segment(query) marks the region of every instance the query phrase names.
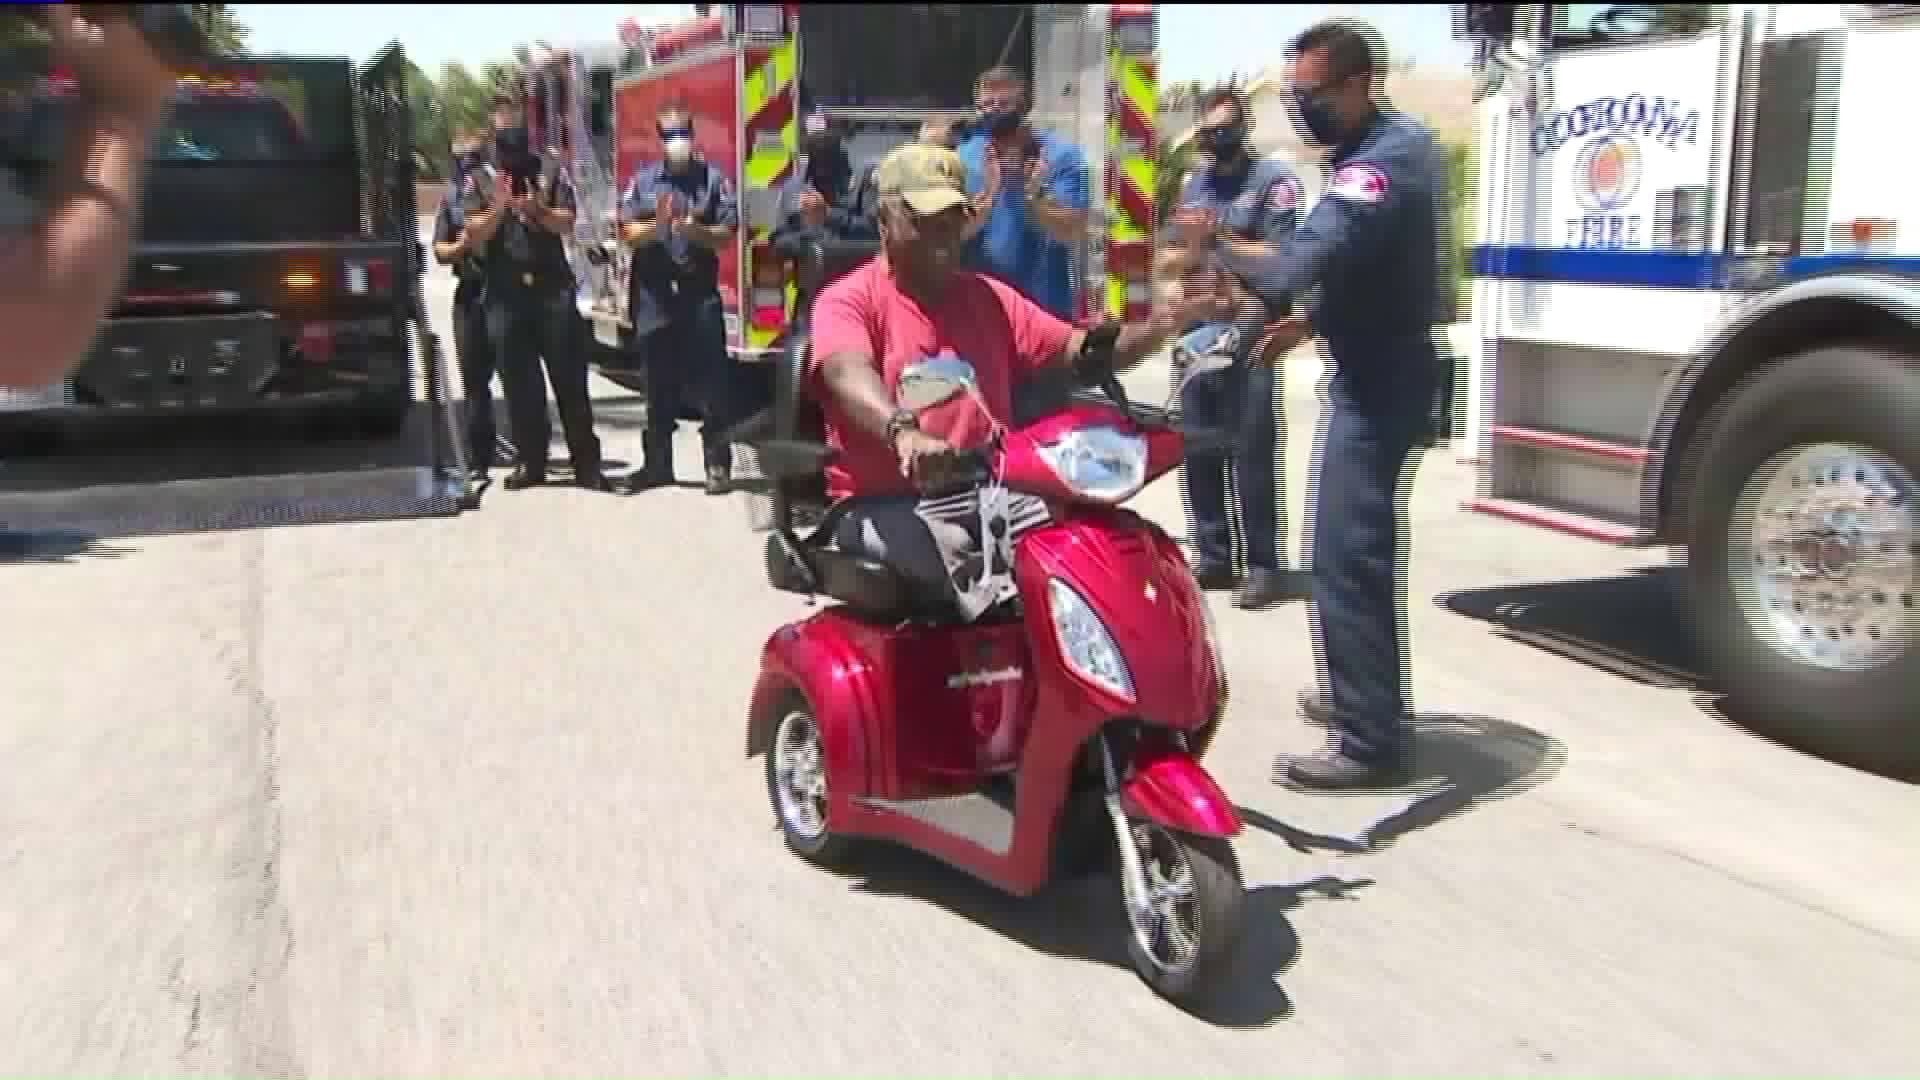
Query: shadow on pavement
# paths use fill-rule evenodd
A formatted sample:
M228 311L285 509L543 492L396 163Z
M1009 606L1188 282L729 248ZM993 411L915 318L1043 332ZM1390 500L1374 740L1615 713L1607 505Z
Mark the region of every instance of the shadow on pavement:
M926 900L1038 952L1066 959L1087 960L1131 971L1126 945L1130 931L1121 908L1119 884L1109 872L1062 879L1034 897L1013 897L917 851L877 842L862 850L850 874L858 891ZM1189 1004L1187 1012L1206 1023L1233 1028L1260 1028L1290 1018L1295 1009L1277 979L1297 961L1301 944L1286 914L1311 900L1345 899L1374 882L1323 876L1299 883L1248 886L1242 935L1235 962L1220 985Z
M80 558L117 558L130 553L134 549L105 544L94 534L82 532L54 531L17 531L0 529L0 565L24 563L71 563Z
M1700 689L1704 683L1703 666L1678 606L1683 567L1649 566L1619 577L1522 584L1444 593L1435 602L1451 612L1489 623L1503 636L1651 685Z
M1492 800L1511 797L1553 779L1567 758L1565 745L1550 736L1516 724L1479 715L1424 714L1412 720L1412 780L1393 791L1413 793L1414 797L1406 807L1374 823L1353 839L1300 830L1261 811L1242 806L1239 811L1248 824L1278 838L1298 852L1329 851L1353 855L1379 851L1405 835L1436 825ZM1295 795L1301 798L1330 798L1334 795Z

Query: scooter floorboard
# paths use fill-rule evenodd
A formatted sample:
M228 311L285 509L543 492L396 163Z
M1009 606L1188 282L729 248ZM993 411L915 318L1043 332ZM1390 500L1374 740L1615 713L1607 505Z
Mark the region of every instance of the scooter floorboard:
M1013 843L1015 818L1010 786L998 783L986 790L955 796L907 800L890 800L863 797L856 800L869 807L899 814L959 837L997 855L1007 855Z

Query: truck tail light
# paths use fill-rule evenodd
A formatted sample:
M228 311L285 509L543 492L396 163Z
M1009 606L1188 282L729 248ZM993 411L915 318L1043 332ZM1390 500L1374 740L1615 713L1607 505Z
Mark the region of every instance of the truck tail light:
M299 349L303 358L310 363L323 363L332 358L335 343L334 326L328 322L312 322L301 325L299 340Z
M349 261L344 264L343 281L347 292L353 295L385 295L391 291L393 282L391 261L385 258L368 258L370 259Z

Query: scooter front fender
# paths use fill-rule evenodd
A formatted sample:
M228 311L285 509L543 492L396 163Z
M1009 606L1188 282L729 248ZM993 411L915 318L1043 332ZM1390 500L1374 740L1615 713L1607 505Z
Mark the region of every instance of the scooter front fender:
M1187 752L1176 749L1142 748L1135 757L1129 776L1120 789L1122 807L1129 816L1151 821L1188 834L1226 838L1238 835L1244 827L1234 803L1204 768Z

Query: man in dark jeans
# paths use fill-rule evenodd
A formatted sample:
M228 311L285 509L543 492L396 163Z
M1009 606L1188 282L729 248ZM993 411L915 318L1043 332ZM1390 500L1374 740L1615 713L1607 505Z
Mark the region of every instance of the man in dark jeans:
M657 133L665 150L665 159L641 166L623 194L620 209L622 237L634 250L631 272L634 311L656 311L664 322L634 340L647 370L648 402L643 464L626 483L632 493L673 484L673 438L682 407L690 393L700 394L706 490L712 496L730 490L733 452L724 435L738 417L741 380L738 361L727 352L724 307L719 291L719 251L733 241L739 220L734 188L722 171L693 153L694 122L686 103L670 100L656 114Z
M495 99L493 222L478 239L484 271L487 330L505 384L518 465L504 484L509 491L539 485L546 481L551 430L541 369L552 386L578 487L596 491L608 491L588 388L588 370L575 327L574 283L561 238L573 228L574 195L563 174L531 153L517 106L510 98Z
M496 432L492 384L496 371L492 345L487 333L483 290L484 268L467 242L468 207L475 204L473 185L483 177L478 168L484 162L484 132L467 132L454 147L455 170L436 217L432 249L437 262L452 268L458 279L451 312L456 353L464 387L470 467L475 481L485 479L491 466L504 463ZM495 224L489 219L483 223L490 228ZM490 214L482 209L475 217Z

